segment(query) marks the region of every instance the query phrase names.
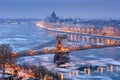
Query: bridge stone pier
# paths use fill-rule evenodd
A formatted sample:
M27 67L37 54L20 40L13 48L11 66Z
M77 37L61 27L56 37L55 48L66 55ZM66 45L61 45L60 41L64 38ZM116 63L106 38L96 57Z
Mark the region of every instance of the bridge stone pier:
M57 38L56 51L55 55L54 56L54 63L58 64L56 65L64 64L68 62L69 62L69 50L67 40L67 35L57 35L56 38Z

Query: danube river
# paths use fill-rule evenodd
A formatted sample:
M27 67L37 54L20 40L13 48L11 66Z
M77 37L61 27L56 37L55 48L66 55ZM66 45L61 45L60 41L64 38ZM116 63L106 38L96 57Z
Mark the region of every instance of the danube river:
M51 39L52 41L54 37L49 35L47 35L47 33L43 30L38 27L34 24L33 25L25 24L18 24L20 25L16 24L0 24L0 43L7 43L11 45L15 51L19 51L29 49L31 47L37 46L44 43L50 41Z
M70 63L66 64L66 65L70 66L66 68L57 68L55 64L53 62L53 54L46 54L44 55L27 57L19 58L16 60L18 61L17 64L28 63L32 64L37 65L40 60L41 62L41 64L45 66L50 70L51 70L64 74L64 75L66 78L70 78L72 80L109 80L119 80L120 78L120 47L112 47L108 48L100 49L95 49L79 51L75 51L70 53ZM34 24L27 24L23 23L25 24L0 24L0 44L6 43L10 44L13 48L14 51L20 51L30 49L30 47L34 47L39 45L50 41L54 39L55 39L55 37L52 32L48 32L48 31L40 29L39 27ZM91 65L93 66L97 65L104 67L102 68L99 67L98 70L91 70L90 74L88 76L87 72L78 69L76 72L76 68L78 68L82 66L80 65L85 66ZM83 43L85 43L84 41ZM111 66L112 64L112 68ZM88 70L87 68L86 70Z

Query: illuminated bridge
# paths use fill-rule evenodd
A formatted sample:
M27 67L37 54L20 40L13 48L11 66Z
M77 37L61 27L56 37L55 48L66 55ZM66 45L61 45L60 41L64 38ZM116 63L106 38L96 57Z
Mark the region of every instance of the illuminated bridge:
M18 52L14 52L12 53L12 57L15 58L29 56L37 55L46 54L54 54L54 62L58 64L60 63L64 63L69 62L69 53L73 51L80 50L94 49L99 48L111 47L120 46L120 42L118 41L112 40L111 42L104 44L98 44L92 43L86 44L82 44L78 41L75 41L68 39L67 35L60 35L60 34L56 36L56 39L49 42L43 44L36 47L33 47L28 50L26 50ZM47 48L45 47L50 47L53 46L55 46L51 48Z

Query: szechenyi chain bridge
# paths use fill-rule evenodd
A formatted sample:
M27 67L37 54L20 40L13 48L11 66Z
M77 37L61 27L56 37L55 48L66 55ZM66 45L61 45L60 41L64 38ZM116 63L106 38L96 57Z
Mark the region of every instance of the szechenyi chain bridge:
M43 53L45 55L49 54L53 54L54 55L53 58L53 62L59 66L60 66L67 63L71 62L71 58L69 53L76 51L92 49L97 49L101 48L114 47L120 46L120 42L118 41L120 41L119 36L115 36L111 35L112 36L102 35L88 34L84 32L83 34L78 33L74 31L75 32L67 31L65 32L64 28L63 31L59 27L57 30L54 26L54 28L50 28L44 25L44 22L38 22L37 25L41 28L46 30L52 34L54 35L55 39L49 41L45 43L40 45L38 43L38 46L34 47L28 47L30 48L22 51L20 51L11 53L11 56L15 59L16 59L29 56L30 58L30 56L41 55L41 57ZM108 71L113 72L114 70L119 71L118 69L120 66L120 65L110 64L108 65L110 66L106 68L106 67L99 65L100 66L95 66L95 69L101 73L103 73L104 70ZM84 74L88 74L90 75L92 71L91 72L92 67L90 66L86 67L87 65L82 67L79 69L84 71ZM77 76L78 72L78 71L76 71L75 73ZM74 53L77 54L82 54L80 53ZM60 75L63 76L63 74ZM104 54L106 54L105 52ZM119 56L118 57L119 59ZM72 73L71 74L72 76Z
M71 29L67 28L68 29L63 28L53 27L49 27L49 25L47 25L46 27L45 22L42 21L40 22L35 23L41 28L46 30L59 33L60 34L56 34L56 39L35 47L29 48L29 50L26 50L18 52L14 52L13 51L12 56L16 58L20 57L29 56L44 54L55 53L55 55L56 57L56 54L61 53L59 54L65 53L69 53L73 51L82 50L93 49L100 48L113 47L120 46L120 37L118 36L110 35L112 36L108 35L92 34L91 32L91 34L87 32L86 33L84 29L81 30L85 32L84 33L80 33L80 32L75 30L74 28L69 28ZM44 48L46 47L49 47L51 45L55 47L51 49ZM86 40L86 44L82 44L81 42L85 42ZM76 41L76 36L74 36L74 34L77 35L77 39ZM72 40L70 39L72 36ZM73 34L73 36L70 35ZM79 28L78 30L80 30ZM88 29L87 31L89 31ZM68 55L67 57L69 57ZM18 53L20 54L17 54Z

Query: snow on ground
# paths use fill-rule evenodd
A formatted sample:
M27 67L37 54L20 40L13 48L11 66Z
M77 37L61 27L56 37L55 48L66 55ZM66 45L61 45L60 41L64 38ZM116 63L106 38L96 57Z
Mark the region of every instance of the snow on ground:
M113 59L109 58L100 58L96 60L87 60L85 61L70 55L71 59L71 62L67 63L63 65L60 66L63 67L67 67L65 68L59 68L55 66L57 65L53 63L53 58L54 54L45 54L43 55L31 56L18 58L16 63L19 64L24 64L22 63L27 64L29 64L39 66L39 63L47 68L48 70L53 71L59 73L63 73L65 77L69 77L70 72L74 72L74 74L75 74L77 68L81 66L82 65L86 65L90 64L88 65L99 66L107 66L109 64L114 64L112 65L116 64L114 65L120 65L120 61L117 61ZM106 76L98 76L100 75L92 76L94 75L88 76L83 74L85 73L82 72L78 72L82 74L84 75L80 75L78 76L74 75L73 74L71 79L74 80L84 80L82 79L86 80L90 80L96 78L94 79L103 80L112 80L112 79ZM120 66L117 70L119 71Z
M93 79L102 80L113 80L111 78L102 76L81 76L83 75L75 76L77 75L71 77L74 77L70 79L75 80L95 80Z

